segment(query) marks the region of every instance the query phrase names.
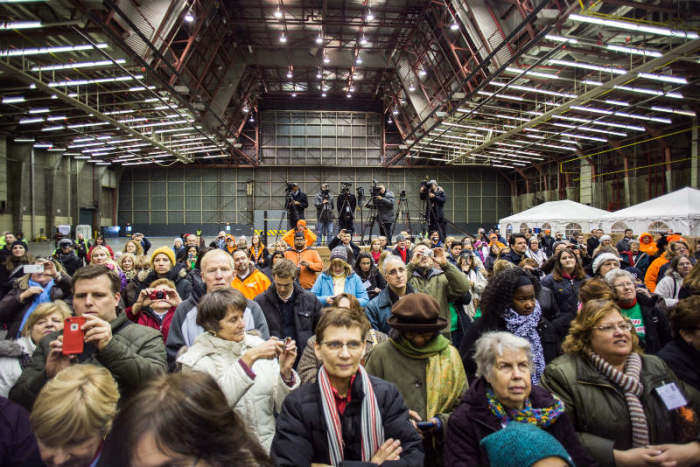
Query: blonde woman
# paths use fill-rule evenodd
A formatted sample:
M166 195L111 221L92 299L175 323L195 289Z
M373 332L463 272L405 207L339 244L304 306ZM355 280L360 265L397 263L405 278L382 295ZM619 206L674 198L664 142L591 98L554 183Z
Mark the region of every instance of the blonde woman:
M37 306L33 313L29 316L22 330L22 337L14 341L4 341L0 349L0 395L7 398L10 391L22 373L23 367L31 357L39 341L45 336L62 328L64 320L71 315L71 310L61 299L56 301L43 303Z
M105 246L97 245L92 248L92 252L90 258L90 264L103 265L119 274L121 281L121 290L125 291L128 285L128 281L126 276L117 263L112 258L108 249Z
M104 440L109 433L116 413L119 396L117 385L109 371L105 368L89 364L70 365L61 371L42 388L34 404L30 417L32 428L36 436L42 461L49 467L68 465L79 467L86 467L98 464Z

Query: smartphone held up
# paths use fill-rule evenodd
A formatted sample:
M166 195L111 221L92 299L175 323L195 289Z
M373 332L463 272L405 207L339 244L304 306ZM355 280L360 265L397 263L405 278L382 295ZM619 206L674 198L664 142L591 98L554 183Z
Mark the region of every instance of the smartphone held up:
M84 349L84 338L85 332L83 327L87 319L81 315L76 317L70 317L65 319L64 323L64 327L62 351L63 355L70 355L81 354Z

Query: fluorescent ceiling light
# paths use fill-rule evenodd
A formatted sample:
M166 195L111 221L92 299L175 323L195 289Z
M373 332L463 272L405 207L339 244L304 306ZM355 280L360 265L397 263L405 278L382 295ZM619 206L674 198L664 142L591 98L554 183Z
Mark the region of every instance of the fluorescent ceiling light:
M113 82L130 81L136 79L142 79L144 75L140 75L128 76L120 76L116 77L100 78L84 80L69 80L50 82L49 81L48 86L52 87L67 86L79 86L84 85L105 83L109 82Z
M108 44L104 43L100 43L94 45L90 44L65 46L47 47L38 48L16 49L12 49L0 50L0 57L24 56L70 52L89 50L94 48L103 49L108 47Z
M46 120L49 121L55 121L66 120L67 117L62 115L59 115L55 116L48 116Z
M116 111L104 112L104 115L114 115L129 114L135 112L135 110L131 109L127 110L120 110Z
M688 84L688 82L685 78L666 75L661 74L645 73L638 73L638 77L653 80L671 83L676 84Z
M562 36L549 34L545 36L545 40L546 39L559 42L564 42L574 44L578 43L578 40L574 38L569 38Z
M672 92L666 92L652 89L635 87L628 86L622 85L613 87L616 89L631 92L653 95L658 96L662 96L682 99L683 97L682 93Z
M679 109L675 109L664 107L657 106L653 106L652 105L651 110L662 112L670 113L687 116L696 117L696 112Z
M89 127L100 126L108 125L111 123L107 122L97 122L95 123L89 123L75 124L67 125L67 128L72 129Z
M518 74L518 75L523 74L528 76L532 76L544 78L549 79L560 79L560 77L556 75L549 73L545 73L534 71L526 71L518 68L508 67L505 71L509 73Z
M60 130L65 129L65 126L63 125L58 125L54 126L51 126L42 128L41 131L43 132L56 131Z
M600 18L592 16L572 14L567 18L576 21L592 24L596 24L621 29L639 32L644 32L666 36L676 37L686 39L698 39L700 37L697 33L693 32L678 30L674 30L667 28L616 20Z
M487 96L494 96L497 98L499 98L511 100L524 101L524 98L517 96L507 94L499 93L500 94L491 93L483 91L477 91L477 94ZM467 113L470 110L464 109L458 109L458 111Z
M488 84L499 87L505 87L508 89L513 89L536 93L541 94L549 95L559 97L574 98L579 97L575 94L567 93L552 91L544 89L518 85L512 84L505 85L505 83L497 82L492 82Z
M38 21L15 21L13 22L8 21L4 22L0 22L0 30L30 29L40 28L42 27L42 23Z
M626 107L630 105L628 102L615 100L604 100L604 102L610 105L614 105Z
M29 70L34 71L45 71L62 70L69 69L86 68L107 66L111 66L115 64L115 62L118 64L123 64L127 61L124 59L116 59L114 62L110 60L80 62L61 64L38 66L34 66Z
M54 146L50 143L35 143L33 146L36 148L50 148Z
M581 62L577 62L566 60L554 59L550 59L547 63L558 65L584 69L605 72L615 74L626 74L628 70L612 67L589 64Z
M44 122L45 121L43 117L38 117L34 118L23 118L19 120L19 125L26 124L31 124L35 123Z
M64 148L49 148L48 151L51 152L64 152L67 150Z
M578 130L594 132L596 133L609 134L622 137L628 137L627 133L618 132L605 129L605 130L601 129L579 126L560 123L549 122L548 124L554 126L571 129Z
M642 49L617 45L607 45L606 49L613 51L638 55L649 57L661 57L662 53L654 50Z
M35 142L35 139L33 138L23 138L19 137L21 138L14 138L14 142L23 143L31 142Z
M145 89L151 90L155 89L155 86L151 85L152 86L145 86L147 87L142 86L138 86L129 88L128 91L132 91L132 92L136 91L140 91L147 90ZM150 100L147 100L143 102L150 102ZM158 100L157 98L153 98L155 99L152 101Z
M26 100L24 96L7 96L2 98L2 104L8 104L25 102Z
M50 112L50 109L48 108L33 108L35 109L30 109L28 113L31 114L35 114L46 113Z

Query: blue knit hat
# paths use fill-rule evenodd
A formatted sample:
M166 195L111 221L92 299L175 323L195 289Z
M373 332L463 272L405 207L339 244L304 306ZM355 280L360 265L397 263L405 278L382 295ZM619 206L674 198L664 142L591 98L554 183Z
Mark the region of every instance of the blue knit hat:
M550 457L558 457L565 461L570 467L575 467L573 460L558 440L547 432L532 424L527 423L511 422L504 428L483 438L480 443L487 451L491 467L529 467L541 460Z

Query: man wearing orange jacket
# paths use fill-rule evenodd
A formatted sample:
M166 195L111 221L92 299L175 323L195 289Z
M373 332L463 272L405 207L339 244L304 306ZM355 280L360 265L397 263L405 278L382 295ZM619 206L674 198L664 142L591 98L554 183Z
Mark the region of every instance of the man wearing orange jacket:
M250 261L245 250L235 250L233 253L235 275L231 285L231 287L241 292L247 299L252 300L257 296L265 291L272 284L266 275L256 268Z
M303 232L297 232L294 237L294 248L284 252L285 258L293 262L299 269L299 283L304 289L309 290L312 288L316 280L316 276L318 272L322 271L323 267L323 262L318 252L306 245L306 239Z
M305 246L310 247L314 245L316 241L317 237L311 230L307 228L306 222L303 218L297 221L296 228L288 231L282 238L283 241L288 244L290 248L295 248L295 237L298 233L302 233L305 239Z

